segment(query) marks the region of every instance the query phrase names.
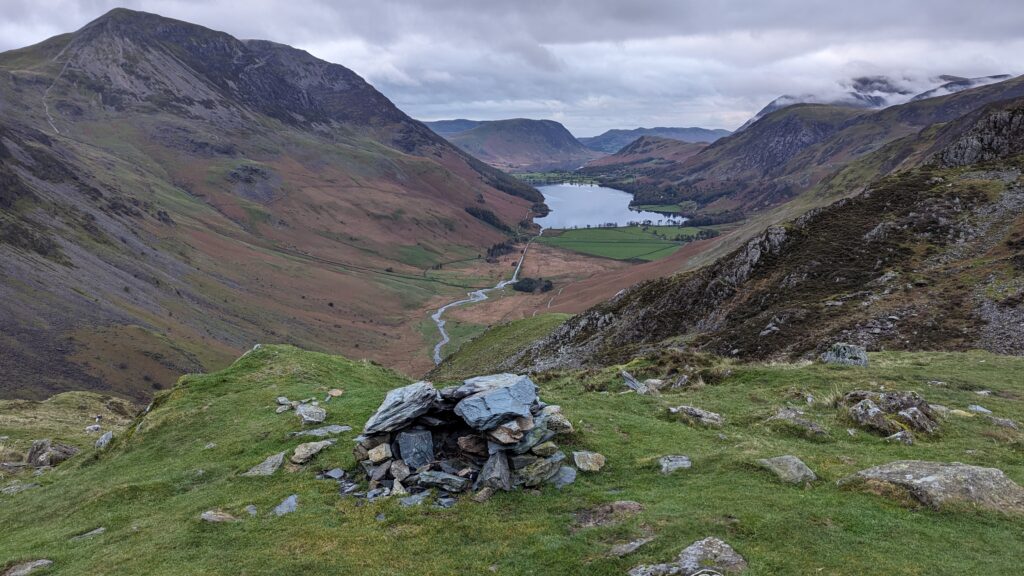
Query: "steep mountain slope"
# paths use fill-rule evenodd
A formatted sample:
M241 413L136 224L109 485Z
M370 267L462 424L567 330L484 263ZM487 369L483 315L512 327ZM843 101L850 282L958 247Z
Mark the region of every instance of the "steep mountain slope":
M641 136L613 154L592 161L578 171L583 175L600 177L602 181L614 185L644 177L648 173L656 173L660 170L682 163L705 148L708 144L687 142L655 136Z
M445 120L424 122L425 125L436 133L442 136L447 137L457 133L467 131L480 125L483 121L479 121L464 119L455 119L453 120Z
M857 174L833 189L822 184L846 166L888 146L897 146L900 141L932 126L951 121L994 102L1024 96L1024 78L1019 77L945 96L921 100L876 111L837 106L804 104L789 106L768 115L741 132L717 141L687 161L650 172L632 182L620 183L621 187L636 194L636 204L665 204L691 201L699 214L748 214L765 210L806 193L832 199L850 194L852 184L863 185L872 181L872 176ZM880 176L899 168L905 154L891 147L877 167Z
M510 119L506 120L476 122L467 130L447 132L443 134L449 141L478 159L494 167L513 172L524 172L575 169L603 154L584 147L561 123L549 120ZM435 122L427 124L443 131L469 125L462 123L471 121L454 120Z
M949 126L945 146L924 166L887 177L859 195L810 212L786 226L775 226L715 263L698 270L636 286L608 302L574 318L512 360L510 365L535 369L624 362L648 350L686 344L708 351L751 359L809 356L838 340L858 342L874 349L985 349L1008 354L1024 354L1024 186L1021 136L1024 100L987 107L980 117L971 114Z
M441 261L475 257L507 235L467 212L466 207L513 226L530 215L531 205L542 200L538 192L466 155L408 116L350 70L315 59L307 53L270 42L237 40L226 34L149 14L117 9L80 29L31 47L0 54L0 210L0 361L5 373L0 396L39 397L67 389L108 389L140 400L171 384L179 373L210 369L257 341L283 341L381 359L406 358L403 369L427 368L429 361L415 327L431 297L465 290L456 276L424 272Z
M649 136L694 143L710 143L731 134L729 130L719 129L710 129L694 127L685 128L667 127L657 127L653 128L619 129L608 130L599 136L580 138L578 140L587 147L594 150L610 154L614 154L640 137Z

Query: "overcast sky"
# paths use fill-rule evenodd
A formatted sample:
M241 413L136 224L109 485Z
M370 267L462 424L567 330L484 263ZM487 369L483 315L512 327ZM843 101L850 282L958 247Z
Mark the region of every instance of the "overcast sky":
M591 136L607 129L662 125L734 129L779 94L839 93L844 80L866 74L887 74L914 88L928 88L928 79L941 74L969 76L1024 72L1024 3L1020 0L859 0L854 2L777 0L726 1L563 0L246 0L0 0L0 50L24 46L79 27L117 5L195 22L243 38L267 39L300 47L321 58L347 66L367 79L410 115L425 120L461 117L479 119L522 117L558 119L578 136Z

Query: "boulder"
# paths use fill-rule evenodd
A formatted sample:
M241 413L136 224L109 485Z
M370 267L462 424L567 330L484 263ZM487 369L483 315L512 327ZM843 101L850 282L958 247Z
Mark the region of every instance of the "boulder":
M925 433L932 433L938 430L938 424L929 418L917 407L911 407L904 410L900 410L897 414L897 418L913 430Z
M567 417L560 413L554 413L549 415L546 425L546 428L555 434L572 433L574 430L571 422Z
M823 363L838 365L868 367L868 356L864 347L851 344L841 343L835 343L829 350L821 354L820 358Z
M777 427L781 424L783 428L789 428L794 431L803 436L812 439L822 439L828 436L828 432L826 428L815 422L805 417L803 411L799 409L790 407L778 409L777 413L768 419L768 423Z
M1019 426L1017 422L1011 419L1007 418L1002 418L993 416L989 416L990 421L995 425L1015 430L1019 430Z
M422 466L428 464L434 460L433 442L432 433L428 430L409 430L398 433L396 437L399 449L399 457L412 469L417 469Z
M775 474L782 482L793 484L804 484L812 482L818 479L814 472L803 462L797 457L790 455L785 455L773 458L758 460L758 464Z
M2 576L27 576L37 570L51 566L53 562L47 559L38 559L14 565L5 571L4 571Z
M747 561L726 543L718 538L710 537L693 543L681 552L676 562L672 563L635 567L627 573L631 576L663 576L670 575L691 576L707 574L730 574L742 572L747 569Z
M261 463L251 468L246 472L241 475L251 477L256 476L269 476L275 473L283 463L286 452L281 452L268 457Z
M682 455L668 455L660 458L659 462L662 474L670 474L681 469L689 469L692 465L692 461L688 456Z
M54 442L49 439L43 439L34 441L27 455L27 463L32 466L38 468L49 466L55 466L77 454L79 450L78 448L70 445Z
M207 510L200 515L200 519L205 522L214 523L234 522L238 520L232 514L218 510Z
M325 437L339 434L350 431L352 430L351 426L339 425L328 425L328 426L312 429L288 433L290 437L308 436L313 437Z
M421 486L429 488L438 488L446 490L450 492L461 492L469 487L470 480L451 474L438 471L426 471L419 473L417 482Z
M317 424L321 423L326 419L327 413L324 408L310 404L300 404L295 410L296 415L299 417L303 425L310 424Z
M594 472L598 471L605 465L606 461L605 457L599 453L588 451L577 451L573 453L573 458L576 465L581 471Z
M891 435L903 430L902 426L889 418L887 414L880 409L871 399L864 399L859 402L848 409L848 413L851 419L862 427L870 429L886 435Z
M113 431L107 431L96 440L95 445L96 450L105 450L109 445L113 438Z
M721 427L723 423L722 415L692 406L683 405L668 409L670 413L679 415L688 422L710 427Z
M294 464L305 464L323 450L334 444L334 440L323 440L325 441L312 442L300 444L295 449L293 454L290 459Z
M1001 470L958 463L948 463L908 460L892 462L864 470L842 479L837 483L841 486L885 485L894 488L926 506L938 510L952 506L967 505L1005 513L1024 514L1024 489L1007 477Z
M567 466L561 466L555 475L549 479L549 482L554 485L556 489L559 489L575 482L577 476L577 472L574 468Z
M498 425L520 416L531 417L531 406L537 399L536 385L527 377L520 377L515 379L503 379L478 392L465 397L456 404L454 411L460 417L472 428L483 431L492 429Z
M430 382L421 381L388 392L384 401L375 413L367 422L364 428L364 434L373 434L381 432L389 432L402 427L427 412L435 401L441 398Z
M276 516L281 516L297 511L298 499L297 495L293 494L284 499L281 503L272 510L272 513Z

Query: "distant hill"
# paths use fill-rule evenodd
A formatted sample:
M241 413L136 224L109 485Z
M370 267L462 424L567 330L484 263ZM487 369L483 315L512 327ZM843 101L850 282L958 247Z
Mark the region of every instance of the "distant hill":
M509 119L492 121L450 120L425 123L433 130L476 158L494 167L511 172L527 172L557 170L573 170L602 155L602 153L586 148L562 124L551 120Z
M642 177L650 173L656 173L660 170L683 162L703 150L709 144L688 142L654 136L641 136L615 153L592 161L580 169L581 173L588 176L597 177L609 183Z
M614 154L638 138L644 136L652 136L685 142L697 142L710 143L731 134L730 130L718 129L708 129L696 127L683 128L669 127L654 127L656 128L617 129L609 130L598 136L581 138L577 139L589 149Z

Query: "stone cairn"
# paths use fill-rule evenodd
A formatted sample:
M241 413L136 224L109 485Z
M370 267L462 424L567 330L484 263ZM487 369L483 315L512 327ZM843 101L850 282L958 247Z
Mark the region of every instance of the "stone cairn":
M454 495L476 490L475 500L484 501L497 490L508 491L520 486L533 488L548 483L560 487L575 481L576 470L567 465L566 456L551 439L560 434L572 432L572 425L557 406L549 406L539 399L536 386L528 377L511 374L498 374L467 379L462 385L436 390L430 382L419 382L390 391L377 411L367 422L354 450L355 458L369 479L369 489L365 496L370 500L391 496L402 496L402 505L420 504L435 489L439 491L437 505L444 507L454 504Z

